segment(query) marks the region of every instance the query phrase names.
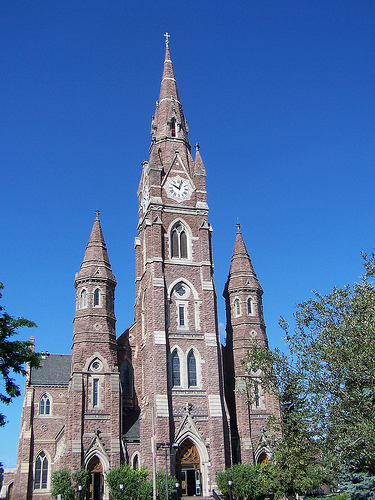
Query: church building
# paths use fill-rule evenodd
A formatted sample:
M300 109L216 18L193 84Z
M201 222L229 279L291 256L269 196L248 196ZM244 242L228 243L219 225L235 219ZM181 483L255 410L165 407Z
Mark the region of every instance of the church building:
M264 429L267 417L278 410L276 398L258 391L249 407L245 372L240 361L254 342L267 343L262 304L262 289L255 273L238 225L228 279L224 290L227 318L227 335L225 348L221 345L219 335L216 289L214 281L212 235L206 198L206 171L197 145L192 153L171 59L167 34L164 66L159 98L152 118L149 160L143 162L138 192L139 216L135 241L135 288L134 323L120 335L116 336L115 299L116 278L111 268L98 211L79 272L75 276L75 313L71 354L59 355L45 353L38 369L29 370L26 380L17 463L13 485L13 500L51 499L51 473L62 468L77 471L83 467L90 472L90 500L109 500L109 491L104 479L106 472L126 462L134 469L146 465L152 474L154 453L156 457L156 470L165 470L165 459L180 483L182 496L209 496L216 485L216 473L236 462L244 461L254 463L266 460L270 453Z

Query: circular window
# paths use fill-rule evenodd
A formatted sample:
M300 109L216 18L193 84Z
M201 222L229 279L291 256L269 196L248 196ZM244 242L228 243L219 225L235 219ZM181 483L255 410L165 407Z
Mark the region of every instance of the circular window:
M101 368L101 364L97 361L94 361L92 365L92 369L96 371L97 371Z

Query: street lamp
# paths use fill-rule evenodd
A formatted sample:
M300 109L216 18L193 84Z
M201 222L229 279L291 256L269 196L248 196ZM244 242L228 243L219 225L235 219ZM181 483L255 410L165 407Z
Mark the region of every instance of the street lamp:
M171 474L172 476L176 476L176 454L179 446L175 441L172 445L170 453L171 469Z
M233 483L230 479L228 482L229 490L229 492L230 500L232 500L232 487Z
M179 489L180 485L179 482L176 482L175 485L177 497L177 500L179 500Z
M77 489L78 495L78 499L80 500L81 498L82 486L80 485L78 485Z

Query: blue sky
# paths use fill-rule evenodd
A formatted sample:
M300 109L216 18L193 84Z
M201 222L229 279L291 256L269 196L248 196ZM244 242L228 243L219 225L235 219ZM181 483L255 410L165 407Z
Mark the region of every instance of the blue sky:
M213 235L216 286L218 290L220 323L226 323L221 295L229 269L238 219L258 277L264 290L264 308L270 346L282 346L279 315L291 321L295 303L310 297L312 288L327 294L332 287L354 282L362 272L360 251L372 252L375 239L374 187L375 127L374 71L375 51L375 4L371 1L223 1L187 2L50 0L32 2L3 0L0 6L0 109L1 222L0 279L5 285L2 301L10 315L21 315L38 323L37 330L20 332L23 340L35 335L37 349L58 353L70 353L74 312L74 275L79 269L97 208L101 210L101 221L112 267L117 279L116 308L118 335L132 322L134 295L134 240L137 223L137 192L142 162L148 158L151 118L159 92L164 53L164 32L169 31L171 53L191 143L199 142L207 173L208 199ZM8 467L15 466L22 397L4 410L10 422L0 432L0 460Z

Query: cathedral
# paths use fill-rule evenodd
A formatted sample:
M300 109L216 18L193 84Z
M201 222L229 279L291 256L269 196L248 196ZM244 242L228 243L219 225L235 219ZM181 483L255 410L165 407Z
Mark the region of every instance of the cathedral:
M267 343L262 304L262 289L255 273L238 224L228 278L224 291L227 319L225 348L219 340L216 288L214 282L212 236L206 199L206 171L197 144L193 153L188 137L188 129L181 105L166 35L166 48L160 92L151 126L151 142L148 161L143 162L138 191L139 216L135 241L135 286L134 323L117 337L115 327L115 297L116 279L111 267L99 217L97 212L81 266L74 282L76 303L71 354L61 355L43 353L40 368L29 370L26 380L17 462L12 485L13 500L51 499L51 473L62 468L77 471L83 467L90 472L89 500L108 500L110 493L104 479L106 472L126 462L133 468L146 466L152 474L155 459L156 470L168 470L178 478L181 496L209 496L216 487L216 473L239 461L254 463L266 460L270 453L264 428L267 416L278 411L277 399L258 390L248 406L247 375L240 361L254 342Z

